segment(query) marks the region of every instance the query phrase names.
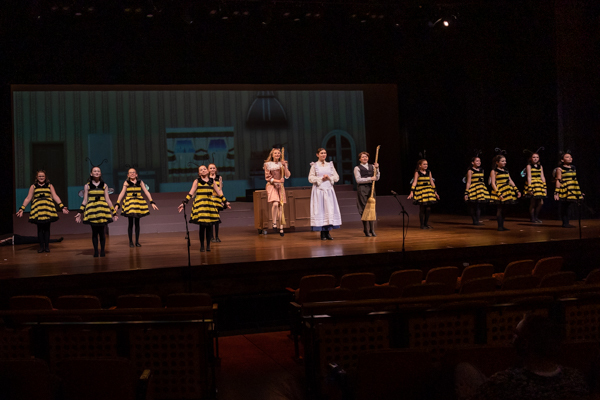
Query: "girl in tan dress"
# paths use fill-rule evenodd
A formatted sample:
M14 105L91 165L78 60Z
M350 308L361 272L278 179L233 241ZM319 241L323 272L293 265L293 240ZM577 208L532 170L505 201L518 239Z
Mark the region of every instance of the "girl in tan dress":
M273 228L277 232L277 221L280 214L280 203L285 204L286 202L285 190L284 185L285 179L289 179L291 175L289 170L287 161L281 159L281 151L277 148L273 148L264 164L265 180L267 181L266 188L268 198L267 202L271 204L271 208ZM279 217L279 230L280 236L284 236L283 225Z

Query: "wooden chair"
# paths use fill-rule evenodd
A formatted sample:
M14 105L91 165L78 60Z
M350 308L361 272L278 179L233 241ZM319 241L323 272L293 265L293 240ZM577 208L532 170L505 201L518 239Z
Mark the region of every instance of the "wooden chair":
M378 299L385 299L398 298L401 294L401 290L395 286L374 286L372 287L367 287L358 289L355 293L355 300Z
M505 279L510 278L516 276L526 275L530 275L534 268L535 264L533 260L520 260L518 261L510 262L506 267L504 272L500 273L496 273L492 275L498 280L500 286Z
M158 295L144 294L132 294L130 295L124 295L118 296L117 301L117 308L163 308L162 301Z
M422 270L416 269L410 269L404 270L396 271L392 273L389 279L388 285L395 286L402 290L407 286L421 283L423 279L423 274Z
M210 295L206 293L177 293L168 295L165 302L165 306L168 308L181 307L195 307L212 306L213 304L212 300Z
M563 271L546 274L541 280L539 286L541 288L560 287L567 286L571 286L575 284L576 280L576 276L575 272L571 271Z
M458 276L458 267L437 267L439 268L434 268L428 271L425 280L421 283L440 283L448 285L455 289Z
M11 310L52 310L53 308L51 300L47 296L31 295L25 295L23 296L14 296L10 298L9 302L9 306Z
M310 290L320 289L335 288L336 282L336 278L332 275L326 275L309 275L302 277L300 281L299 288L295 289L287 288L288 291L294 292L294 298L297 303L301 304L305 301L304 298Z
M532 275L542 278L547 274L555 272L559 272L562 268L564 261L562 257L558 256L559 257L550 257L541 259L536 263L534 268L532 272Z
M420 284L410 285L404 288L401 293L401 297L405 298L414 297L436 296L441 295L448 295L454 293L454 287L450 285L441 283L426 283Z
M417 350L403 350L390 349L385 350L365 352L358 355L356 378L356 394L354 398L358 400L387 399L400 399L407 400L427 398L427 394L430 387L433 365L428 352Z
M22 399L51 400L55 398L53 387L56 386L55 378L51 375L47 364L41 360L32 358L28 359L0 360L0 383L2 392L1 399Z
M86 295L68 295L66 296L61 296L56 300L55 305L57 309L64 310L71 310L94 309L101 309L101 303L98 297L94 296Z
M129 400L146 399L151 375L150 370L144 370L141 376L137 376L134 368L129 360L120 358L104 359L82 358L84 359L71 359L60 361L57 365L57 372L62 381L62 391L64 400L77 400L81 399L94 400L102 400L106 399L117 400Z
M593 285L600 284L600 269L595 269L589 273L585 279L584 283L586 284Z
M467 294L487 292L492 292L496 290L497 280L491 276L486 277L471 279L462 283L459 292L461 294Z
M352 290L357 290L361 288L369 287L373 287L375 284L375 274L371 273L350 273L342 276L340 283L340 288L346 288Z
M492 264L477 264L466 267L459 278L457 278L456 285L456 289L460 290L462 284L470 280L481 278L492 277L494 272L494 268Z
M521 290L532 289L538 287L540 282L540 278L536 276L530 275L526 275L524 276L514 276L509 278L505 278L501 286L501 290Z

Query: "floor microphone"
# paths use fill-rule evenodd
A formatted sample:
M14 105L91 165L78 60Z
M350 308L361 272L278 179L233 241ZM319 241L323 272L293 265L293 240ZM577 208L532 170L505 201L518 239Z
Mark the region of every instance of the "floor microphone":
M397 194L395 191L391 190L391 192L395 197Z

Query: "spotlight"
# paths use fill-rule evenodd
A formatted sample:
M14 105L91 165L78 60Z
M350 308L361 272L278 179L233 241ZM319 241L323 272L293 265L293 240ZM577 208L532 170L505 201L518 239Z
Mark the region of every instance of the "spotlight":
M445 20L444 19L443 24L446 28L447 27L449 26L449 21Z

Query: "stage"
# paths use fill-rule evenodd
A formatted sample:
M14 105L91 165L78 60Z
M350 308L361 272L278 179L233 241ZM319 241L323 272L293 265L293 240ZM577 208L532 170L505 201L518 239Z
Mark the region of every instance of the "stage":
M379 274L381 279L387 279L389 271L399 268L422 268L492 261L497 269L502 269L509 260L524 258L535 258L537 254L550 255L567 253L573 256L593 258L600 241L600 220L582 220L582 241L579 240L579 229L563 229L558 221L548 221L541 224L532 224L523 219L509 218L505 224L509 231L497 232L495 220L483 217L485 226L472 226L468 216L439 215L433 214L430 221L433 230L418 229L418 218L412 215L406 238L404 255L402 251L402 218L396 215L381 217L377 224L377 237L364 237L360 221L344 223L341 229L332 231L333 241L320 241L319 233L306 230L288 231L284 237L273 231L259 235L253 226L221 227L221 243L212 243L210 252L199 253L198 232L191 232L190 267L188 269L187 244L184 232L142 233L140 248L129 248L127 235L108 235L106 257L94 258L89 234L64 235L64 242L51 244L51 253L37 253L38 244L0 247L0 282L2 293L37 292L68 292L113 291L117 294L154 287L153 292L166 293L175 291L196 290L206 291L216 296L283 290L287 286L296 287L301 276L313 273L341 273L372 270Z

